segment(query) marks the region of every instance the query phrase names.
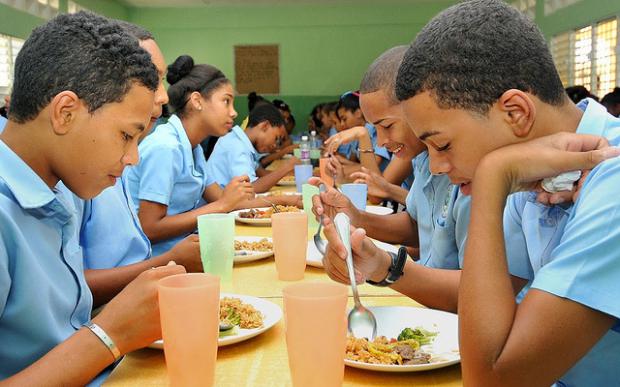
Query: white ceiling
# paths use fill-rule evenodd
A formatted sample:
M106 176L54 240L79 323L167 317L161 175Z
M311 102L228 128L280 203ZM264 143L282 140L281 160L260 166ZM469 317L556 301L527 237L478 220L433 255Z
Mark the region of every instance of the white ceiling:
M360 3L360 0L121 0L126 4L137 7L168 7L191 6L213 6L236 5L283 5L306 4L331 4L338 3L342 4L353 3ZM433 0L401 0L404 2L424 2ZM382 4L381 0L373 1L361 1L367 3L373 3Z

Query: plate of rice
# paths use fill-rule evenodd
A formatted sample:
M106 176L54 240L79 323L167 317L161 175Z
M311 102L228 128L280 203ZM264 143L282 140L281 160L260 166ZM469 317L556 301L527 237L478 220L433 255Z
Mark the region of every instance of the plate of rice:
M234 241L235 247L234 263L245 263L267 258L273 255L273 244L271 238L255 236L236 236Z
M227 346L247 340L261 334L269 329L279 322L283 314L282 309L276 304L270 301L260 298L251 296L225 293L220 293L220 321L231 321L238 322L232 330L224 332L220 332L220 336L218 340L218 346ZM163 349L163 340L157 340L150 345L149 348Z
M370 342L365 338L348 337L345 358L345 365L352 367L375 371L390 372L407 372L422 371L440 368L459 363L460 357L458 342L458 318L456 314L425 308L384 306L386 307L370 307L377 320L377 337L374 341Z

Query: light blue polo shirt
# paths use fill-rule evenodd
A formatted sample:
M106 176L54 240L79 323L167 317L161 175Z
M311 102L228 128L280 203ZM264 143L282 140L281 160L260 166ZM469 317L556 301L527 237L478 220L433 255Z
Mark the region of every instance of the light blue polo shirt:
M4 142L0 141L0 343L0 380L9 377L30 365L73 334L90 319L92 296L84 277L82 255L77 238L77 220L72 199L61 191L52 191Z
M620 319L620 196L618 192L620 185L620 158L614 158L598 165L588 176L574 205L562 208L546 207L535 202L535 196L529 192L509 197L504 219L505 230L515 235L506 247L512 274L534 281L532 287L566 298ZM620 364L620 324L616 325L572 368L558 381L557 386L607 386L618 385L618 368ZM587 99L577 105L585 111L577 129L577 133L600 135L606 137L612 146L620 146L620 119L613 117L597 102ZM520 250L521 254L510 253Z
M207 163L207 174L217 182L221 187L225 187L233 178L238 176L247 175L252 183L258 179L256 171L260 166L260 159L262 156L254 147L247 135L241 127L235 125L230 132L218 140L210 157Z
M5 117L1 116L0 117L0 133L2 133L3 132L6 125L8 121Z
M130 193L136 212L139 213L139 203L143 200L159 203L168 206L167 215L174 215L187 212L197 208L204 204L203 195L205 188L214 182L206 173L206 162L202 147L198 144L192 149L190 142L180 120L176 115L172 115L166 124L159 126L139 144L140 161L138 165L126 168L123 178ZM181 235L152 244L152 255L161 255L189 234Z
M135 264L151 257L151 243L143 231L133 205L130 194L124 185L122 179L117 179L116 185L106 189L93 199L85 201L73 195L77 210L80 227L80 242L83 252L85 269L110 269ZM69 190L60 182L58 188Z
M446 269L458 269L462 267L470 210L470 197L460 194L458 185L451 184L447 175L432 175L429 168L429 159L428 152L424 151L413 159L413 172L415 176L412 187L406 198L406 209L412 219L416 220L417 224L419 237L420 257L419 263L430 267Z
M388 165L392 157L389 151L384 147L378 146L378 136L376 128L370 123L366 123L365 126L367 128L375 155L379 156L382 158L381 162L378 167L382 173ZM360 155L359 148L357 148L356 153L359 161Z

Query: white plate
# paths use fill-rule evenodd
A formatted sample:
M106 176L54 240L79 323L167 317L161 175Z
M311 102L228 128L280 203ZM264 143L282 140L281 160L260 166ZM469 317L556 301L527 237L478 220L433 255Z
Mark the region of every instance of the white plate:
M238 334L230 336L226 336L218 339L218 346L222 347L244 341L256 336L266 331L275 325L282 317L282 309L276 304L270 301L256 297L244 295L223 293L219 296L222 298L227 297L232 297L240 299L243 302L251 305L263 314L263 325L261 328L247 329L238 329ZM149 348L163 349L163 340L157 340L150 345Z
M271 223L271 218L261 218L257 219L251 218L242 218L238 215L242 212L246 212L250 210L251 209L244 209L240 210L232 211L231 213L235 215L235 220L242 223L257 225L270 225ZM270 207L261 207L259 208L255 208L256 210L260 210L264 211Z
M369 213L380 215L386 215L394 213L392 208L382 206L370 205L371 206L366 206L366 207L365 211Z
M273 250L265 251L261 251L241 250L247 253L246 255L234 255L234 263L243 263L250 262L262 259L269 257L273 255ZM235 240L242 242L257 242L265 238L270 242L273 243L271 238L262 237L256 236L236 236ZM237 250L234 251L237 252Z
M316 247L313 240L309 240L307 248L307 265L320 268L323 268L322 258L321 254ZM398 253L398 247L384 242L378 241L373 239L373 241L377 247L378 247L389 252Z
M377 320L377 333L388 338L397 338L400 332L407 327L413 328L422 327L430 331L439 332L432 344L422 346L422 350L432 354L431 363L415 365L382 365L359 362L345 359L345 365L352 367L375 371L394 372L403 372L422 371L445 367L460 362L460 354L458 350L458 317L454 314L436 310L423 308L386 306L384 307L370 307Z
M294 181L295 180L291 181L279 180L276 185L281 186L296 186L296 182Z

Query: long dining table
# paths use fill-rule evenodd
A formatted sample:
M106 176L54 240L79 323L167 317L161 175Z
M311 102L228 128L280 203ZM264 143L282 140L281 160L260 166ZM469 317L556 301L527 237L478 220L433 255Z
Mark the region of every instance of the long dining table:
M215 381L215 386L291 386L283 319L270 329L255 337L236 344L218 348ZM369 371L346 366L343 386L434 386L449 387L462 385L460 365L456 365L428 371L400 373ZM273 256L267 258L234 266L232 285L223 288L222 292L232 293L263 298L283 307L282 289L292 282L278 280ZM163 350L146 348L126 355L107 379L105 386L165 386L169 384ZM390 289L365 284L358 287L362 303L366 306L402 306L423 307L414 301ZM271 237L271 227L249 225L237 223L235 227L235 236L250 236ZM303 281L332 281L321 268L307 266ZM295 187L275 187L279 190L289 191ZM349 308L354 304L350 293L349 298Z

